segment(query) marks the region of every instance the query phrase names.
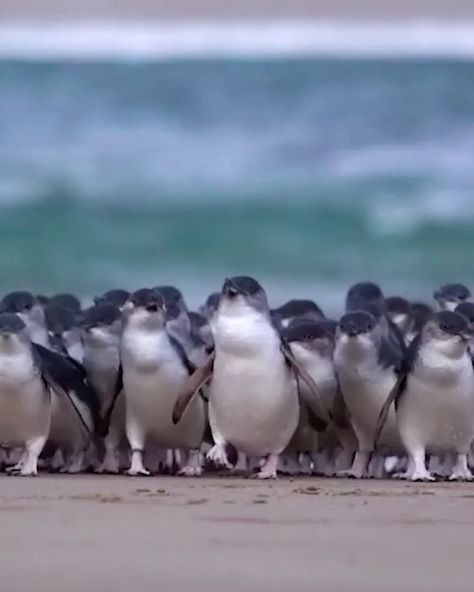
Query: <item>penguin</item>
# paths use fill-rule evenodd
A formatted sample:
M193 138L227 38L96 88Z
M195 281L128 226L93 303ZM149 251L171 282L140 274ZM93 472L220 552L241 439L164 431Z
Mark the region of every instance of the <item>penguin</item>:
M62 388L54 388L51 392L51 420L47 446L56 450L61 460L53 463L52 467L71 474L83 472L89 465L88 453L94 448L101 447L97 434L101 422L100 417L100 408L98 395L88 379L84 367L71 357L53 351L38 344L34 344L37 354L41 356L44 365L53 379Z
M74 313L77 314L81 312L81 303L79 299L75 295L68 293L59 293L49 298L49 304L62 307L68 309Z
M368 281L364 281L352 285L349 289L346 295L345 306L345 311L348 312L361 309L361 303L368 303L376 310L378 315L382 315L385 311L385 301L383 293L380 287L375 283Z
M179 305L178 300L174 300L165 301L166 317L166 329L169 335L178 341L184 349L188 357L195 365L199 365L205 362L207 356L205 343L198 333L193 327L188 313L187 308Z
M208 453L208 459L216 464L230 468L238 453L265 459L257 478L263 479L276 478L279 455L286 449L297 427L300 413L297 380L301 378L313 387L321 415L328 416L323 411L316 385L294 358L289 347L272 321L265 291L254 278L247 276L235 276L225 280L220 297L214 325L215 350L204 366L194 373L178 398L173 411L173 421L178 422L201 385L209 381L209 418L212 435L215 443Z
M335 409L340 403L338 399L340 397L339 386L333 359L335 334L333 323L327 320L322 321L301 318L293 320L283 332L284 337L290 347L295 358L308 373L316 383L325 408L333 411L333 416L337 417ZM356 448L356 439L351 427L347 420L329 425L314 418L307 406L302 405L299 424L297 430L290 443L290 448L295 448L301 452L311 452L317 471L324 474L332 474L336 470L348 469ZM302 383L299 388L307 389L306 385ZM306 441L308 449L304 449Z
M457 306L462 302L469 301L471 300L471 292L464 284L447 284L444 285L434 292L433 296L437 303L440 310L445 310L454 311Z
M51 349L68 355L77 361L82 362L83 356L82 333L79 323L79 319L78 315L72 308L68 308L55 304L49 303L44 309L45 320L49 336L49 342Z
M209 354L211 352L214 346L214 341L211 327L207 320L204 316L197 312L190 311L188 314L191 325L192 332L198 335L204 343L205 346Z
M365 311L374 316L385 338L389 341L392 348L397 350L399 355L402 357L405 349L405 342L401 332L395 323L394 324L387 314L385 300L382 290L378 285L372 282L360 282L351 286L348 291L346 297L346 312L357 311Z
M352 467L349 471L345 471L340 475L362 478L368 476L367 470L371 456L374 451L374 440L378 417L383 406L398 378L403 358L400 352L387 337L382 326L373 315L365 311L355 311L346 314L340 319L337 331L334 355L334 362L343 397L351 418L351 423L357 439L358 447ZM392 406L380 440L383 454L397 454L403 451L396 424L395 411Z
M385 305L387 316L398 328L402 336L405 338L409 332L412 324L411 305L407 299L397 296L393 296L385 298Z
M140 289L132 294L124 308L124 317L120 348L126 409L126 434L132 453L131 465L128 471L128 475L150 475L143 462L143 452L149 440L162 449L184 449L188 456L187 464L180 470L180 474L198 476L202 473L202 457L200 449L202 443L207 422L205 404L201 397L196 397L187 408L179 425L172 423L172 412L175 401L191 373L195 370L180 343L167 332L166 323L166 311L164 298L156 289Z
M463 302L456 307L455 312L456 312L464 316L467 320L471 329L473 329L474 334L474 302L469 302L465 301L467 302ZM473 344L471 340L470 348L471 346L471 351L473 351L472 348Z
M94 298L94 303L98 305L101 304L108 304L113 305L117 307L121 310L129 298L130 294L127 290L121 289L114 289L106 292L101 295Z
M406 342L409 344L413 339L422 329L426 323L431 317L433 311L432 307L425 303L421 302L411 302L411 311L412 323L409 331L406 337Z
M113 304L104 303L95 305L85 311L82 319L83 339L83 363L89 381L99 396L100 412L105 448L105 455L101 463L95 468L96 472L118 473L120 469L120 460L119 456L121 444L125 438L125 403L123 395L122 370L120 360L120 338L122 323L122 316L119 307Z
M199 307L198 312L206 319L209 324L212 334L214 330L214 325L218 307L221 295L219 292L214 292L209 295L204 304Z
M49 346L48 331L47 331L43 308L39 301L30 292L24 291L15 291L4 296L0 303L0 311L17 314L22 319L26 326L31 339L35 343L48 347Z
M38 475L38 459L48 438L51 416L51 391L52 381L31 341L25 323L16 314L0 313L0 441L10 446L21 446L23 450L21 458L16 465L6 470L10 473L25 476Z
M302 319L311 319L316 321L324 319L325 316L317 304L313 300L294 299L287 302L278 308L272 310L272 315L279 321L283 328L287 327L293 319L301 318Z
M384 425L389 409L395 404L399 434L410 460L408 469L402 477L411 480L433 481L434 477L426 468L425 453L456 453L457 459L449 477L450 480L473 480L467 464L467 456L474 437L474 375L473 362L468 347L472 334L467 319L457 312L445 310L433 315L410 345L399 377L381 411L377 428L378 432Z
M217 311L221 295L220 292L212 292L207 298L204 304L199 307L198 312L205 318L206 318L209 323Z

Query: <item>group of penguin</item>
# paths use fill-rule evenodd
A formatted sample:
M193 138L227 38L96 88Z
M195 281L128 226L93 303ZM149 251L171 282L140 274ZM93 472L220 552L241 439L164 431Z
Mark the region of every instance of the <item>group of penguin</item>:
M264 288L253 277L239 276L226 279L220 292L211 294L198 312L190 312L180 291L172 286L110 291L96 298L92 306L83 310L80 301L70 293L49 297L14 291L0 300L0 460L7 474L29 476L41 471L119 473L131 475L172 474L199 476L205 471L226 471L268 479L280 474L402 478L412 480L472 480L474 428L474 306L469 289L461 284L448 284L435 291L433 305L384 296L379 286L371 282L355 283L346 294L345 312L338 321L328 319L313 300L291 300L279 308L271 309Z

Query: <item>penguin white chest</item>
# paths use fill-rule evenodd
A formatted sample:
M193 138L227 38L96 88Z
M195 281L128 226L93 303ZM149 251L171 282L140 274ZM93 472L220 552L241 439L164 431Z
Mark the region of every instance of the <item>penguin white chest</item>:
M153 333L125 334L122 346L122 359L127 421L132 417L142 425L148 436L160 445L172 447L194 447L200 443L205 427L204 403L200 397L195 397L178 425L172 424L172 410L178 396L188 377L188 373L177 353L171 344L167 335L164 331Z
M277 455L286 447L296 428L299 416L299 405L294 375L285 362L280 347L280 338L264 315L250 314L234 317L219 314L216 324L216 357L213 376L210 386L210 422L215 438L230 442L244 453L255 456L261 456L272 453Z
M343 396L351 416L353 425L360 443L369 445L373 440L375 428L382 408L396 381L396 375L391 368L384 368L378 364L376 353L361 357L352 357L350 348L345 348L337 345L335 351L335 364ZM400 442L396 425L396 418L395 411L392 405L380 439L381 443L393 447L400 447Z
M38 371L34 366L30 355L19 354L12 356L0 356L0 441L7 443L23 443L27 438L46 433L49 426L50 410L50 404L47 392Z
M402 433L418 439L430 451L450 451L465 450L474 438L474 374L471 361L467 355L460 359L447 361L441 356L420 352L418 363L414 371L409 375L406 390L401 397L398 409L398 422Z

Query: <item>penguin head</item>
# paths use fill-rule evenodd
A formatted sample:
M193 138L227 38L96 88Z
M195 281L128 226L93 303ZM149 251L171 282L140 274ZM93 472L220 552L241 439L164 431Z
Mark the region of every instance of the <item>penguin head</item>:
M267 298L264 290L257 280L248 276L236 276L226 279L223 285L220 300L219 311L231 314L242 314L250 308L259 312L267 314L269 313Z
M470 328L474 329L474 302L463 302L457 306L455 312L456 312L464 316L468 321Z
M166 305L163 297L157 290L153 289L143 288L132 293L123 309L125 325L132 325L147 330L151 330L164 327L166 320Z
M220 292L212 292L207 298L204 304L199 307L199 313L201 314L209 321L212 316L214 315L218 308L221 296Z
M422 342L446 356L455 358L464 354L467 349L469 339L472 337L472 331L470 331L468 319L458 312L444 310L433 314L424 327L422 331Z
M163 286L159 286L152 288L161 295L164 301L167 308L173 305L180 310L187 311L187 306L184 299L183 294L174 286L168 285Z
M84 334L85 341L98 346L116 345L117 343L121 328L121 312L119 307L113 304L102 303L104 304L97 304L84 311L81 324Z
M352 348L362 349L366 350L371 349L378 344L381 334L380 328L375 317L365 310L360 310L347 313L340 319L336 332L336 341L339 345L348 346Z
M323 312L314 301L307 299L292 299L287 302L278 308L272 310L272 316L277 319L282 326L285 327L289 326L292 320L301 318L310 319L317 321L325 318Z
M439 308L442 310L454 311L460 303L471 299L471 292L464 284L446 284L435 291L433 295L438 304Z
M189 319L191 326L192 331L199 335L204 342L207 347L212 347L214 342L213 337L212 330L210 325L205 317L200 314L196 312L189 312Z
M421 302L411 302L411 311L413 330L416 333L420 332L425 325L427 321L432 317L433 311L432 307L425 303Z
M127 290L121 289L113 289L106 292L99 296L94 298L94 303L98 305L107 304L117 307L121 310L131 294Z
M383 293L380 287L376 284L372 282L359 282L350 287L346 296L346 311L365 310L364 302L370 304L373 309L377 311L377 316L382 315L384 311L385 306Z
M406 335L410 328L411 320L411 304L407 299L397 296L385 298L385 307L387 315L392 322L396 325L403 335Z
M30 347L31 343L28 334L26 326L22 319L17 314L11 313L0 313L0 351L6 352L19 351L26 347Z
M63 308L63 309L67 309L75 313L79 313L81 310L81 303L78 298L74 295L69 293L60 293L53 296L49 299L49 304L59 306Z
M317 353L324 357L332 357L334 346L334 335L335 327L333 322L328 320L316 321L309 319L294 319L282 332L283 337L290 345L296 354L300 348L308 351Z
M50 302L44 309L45 320L49 338L50 344L54 349L61 352L66 347L66 343L77 342L80 338L80 332L78 324L79 318L77 313L71 309Z
M32 293L25 291L15 291L4 296L0 303L0 311L16 314L20 317L28 328L39 325L44 326L45 324L44 311L42 306L40 303Z

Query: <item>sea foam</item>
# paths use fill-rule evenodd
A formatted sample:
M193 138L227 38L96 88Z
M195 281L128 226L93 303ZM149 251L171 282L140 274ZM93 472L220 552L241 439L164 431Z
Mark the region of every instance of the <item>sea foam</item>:
M276 20L263 22L251 21L196 21L120 23L116 22L52 23L30 24L12 22L0 25L0 58L35 60L162 60L192 58L247 58L316 57L416 57L438 57L474 59L474 21L445 22L429 21L391 22L365 22Z

